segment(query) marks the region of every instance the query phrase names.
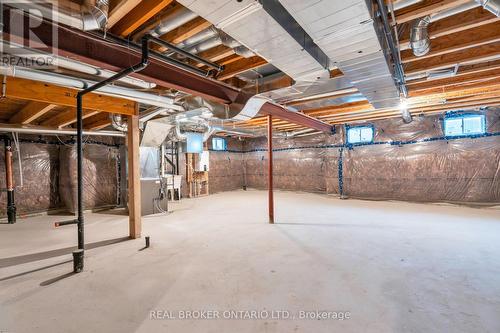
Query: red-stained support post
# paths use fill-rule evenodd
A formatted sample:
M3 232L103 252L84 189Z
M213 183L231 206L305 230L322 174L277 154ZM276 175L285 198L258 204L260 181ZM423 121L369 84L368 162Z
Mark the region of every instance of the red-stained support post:
M270 224L274 224L274 208L273 185L273 149L272 138L273 134L272 115L267 115L268 127L268 187L269 221Z

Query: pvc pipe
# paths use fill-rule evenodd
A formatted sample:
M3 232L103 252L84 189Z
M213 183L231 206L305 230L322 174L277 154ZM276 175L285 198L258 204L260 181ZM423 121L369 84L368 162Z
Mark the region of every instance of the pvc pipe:
M5 132L25 134L32 134L55 135L76 135L76 130L72 129L55 129L36 126L19 126L3 124L0 124L0 132ZM83 135L96 136L123 137L127 135L121 132L115 131L83 131Z

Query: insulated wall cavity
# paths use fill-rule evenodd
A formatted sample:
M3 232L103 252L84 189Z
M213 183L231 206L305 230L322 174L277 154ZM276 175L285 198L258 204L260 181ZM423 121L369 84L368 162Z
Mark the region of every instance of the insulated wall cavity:
M444 137L443 130L443 115L414 117L413 123L406 124L399 118L375 121L371 123L375 129L374 144L347 146L342 128L337 127L338 134L331 136L326 135L289 139L274 138L274 186L278 189L340 194L341 185L343 195L354 198L381 200L401 200L421 202L448 202L482 204L498 204L500 200L500 109L491 109L487 111L475 112L486 115L487 132L483 135L462 138ZM262 189L267 188L267 140L263 138L249 140L245 145L244 152L247 186Z
M23 187L21 184L18 155L15 151L13 155L13 165L15 192L15 202L18 216L59 208L61 204L58 188L59 174L59 146L51 144L26 142L21 142L21 158L23 174ZM0 153L0 188L6 188L5 179L4 145L0 143L1 148ZM5 218L6 214L7 197L5 191L0 191L0 216Z
M328 149L324 146L336 146L340 141L340 134L331 136L323 135L317 135L292 138L273 138L273 185L277 189L300 191L338 193L338 186L334 184L338 182L338 174L334 171L338 162L338 149ZM268 165L267 138L261 138L247 142L245 146L245 154L246 178L248 187L263 189L267 187Z
M113 206L118 204L118 148L99 145L87 144L84 149L83 172L84 191L83 195L84 205L85 209L100 207ZM77 207L77 199L76 194L77 184L77 153L75 145L69 146L62 146L60 150L60 173L59 190L62 200L65 204L66 208L71 212L75 212Z
M210 193L214 193L242 189L244 185L244 178L245 164L244 155L242 152L242 142L236 139L226 138L227 147L227 151L216 151L212 150L212 140L209 138L208 145L210 152L210 168L209 175Z

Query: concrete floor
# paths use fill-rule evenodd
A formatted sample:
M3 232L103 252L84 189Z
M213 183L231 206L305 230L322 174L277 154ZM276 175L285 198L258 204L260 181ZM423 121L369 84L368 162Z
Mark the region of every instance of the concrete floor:
M500 332L500 211L496 209L478 209L462 207L336 199L325 195L284 192L276 192L276 225L267 225L266 193L262 191L237 191L184 201L173 206L175 211L167 216L146 217L143 222L143 234L151 236L152 247L140 252L144 239L122 241L128 232L127 217L114 212L87 214L86 241L93 244L86 254L86 267L83 273L72 276L69 249L76 241L76 227L70 226L54 229L53 222L68 219L63 216L38 217L21 220L17 225L0 225L0 331L7 332L277 332ZM297 316L290 319L228 319L210 320L150 319L152 309L157 315L178 317L188 310L214 310L222 317L252 315L246 312L230 313L224 311L259 311L261 316ZM301 311L349 312L351 319L339 320L297 319ZM105 240L114 240L114 244L104 245Z

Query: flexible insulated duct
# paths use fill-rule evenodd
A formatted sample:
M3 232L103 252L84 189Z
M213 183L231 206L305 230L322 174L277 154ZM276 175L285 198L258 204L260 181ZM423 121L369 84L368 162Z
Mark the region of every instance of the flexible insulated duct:
M410 36L410 45L414 55L418 57L427 54L430 50L431 46L430 45L430 40L427 28L430 23L430 16L426 16L415 20L411 29Z
M110 116L109 116L111 121L112 127L121 132L127 132L128 128L128 124L123 118L121 114L110 114Z

